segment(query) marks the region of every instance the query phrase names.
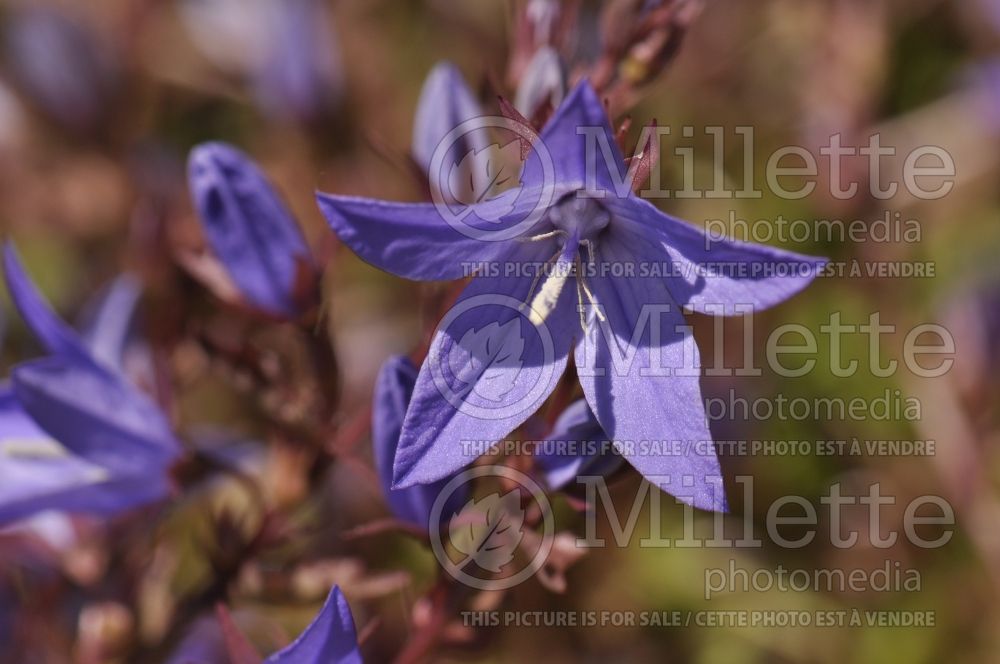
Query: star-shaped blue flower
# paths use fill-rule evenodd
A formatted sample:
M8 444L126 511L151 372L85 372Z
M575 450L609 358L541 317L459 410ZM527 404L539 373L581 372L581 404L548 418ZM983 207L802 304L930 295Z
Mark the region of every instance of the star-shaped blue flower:
M589 83L583 82L566 98L533 145L522 172L520 187L458 209L436 204L410 204L319 194L318 203L336 234L364 260L395 275L418 280L444 280L465 277L471 264L482 266L437 331L419 374L393 468L397 488L439 480L474 460L464 442L503 439L539 407L557 385L572 351L586 400L616 448L646 478L683 501L702 508L725 509L719 466L700 393L698 349L681 309L733 314L742 303L758 310L781 302L809 284L825 260L728 239L709 242L703 231L667 215L621 186L625 166L601 101ZM631 265L638 271L644 266L670 266L668 275L648 278L621 276L615 269Z
M135 284L127 279L118 281L102 301L83 336L59 319L43 300L22 267L12 246L6 245L3 254L3 270L14 304L49 356L17 365L12 371L11 384L0 387L0 477L7 477L0 490L0 523L13 521L47 509L109 515L166 497L172 488L167 471L182 450L161 410L126 380L118 368L136 296Z

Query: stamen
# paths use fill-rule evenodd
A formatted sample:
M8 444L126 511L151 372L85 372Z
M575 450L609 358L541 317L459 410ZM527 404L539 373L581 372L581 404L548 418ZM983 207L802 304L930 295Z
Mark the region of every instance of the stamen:
M557 229L555 230L529 237L518 237L516 241L523 242L535 242L562 236L567 237L569 235L565 230Z
M546 260L546 261L541 270L538 271L534 277L528 291L528 297L530 298L542 276L544 275L549 265L558 259L562 252L562 248ZM528 302L524 302L521 306L530 306Z
M578 310L581 328L585 333L587 328L584 301L584 295L582 289L583 273L579 254L575 260L577 271L576 288L577 292Z
M577 254L579 246L579 237L574 233L565 241L554 268L554 272L548 276L529 306L529 319L534 325L539 326L545 321L555 308L567 280L571 276L573 261Z
M598 319L602 322L606 322L607 320L598 304L597 298L593 294L587 285L582 273L578 278L580 284L588 299L589 303L592 307Z

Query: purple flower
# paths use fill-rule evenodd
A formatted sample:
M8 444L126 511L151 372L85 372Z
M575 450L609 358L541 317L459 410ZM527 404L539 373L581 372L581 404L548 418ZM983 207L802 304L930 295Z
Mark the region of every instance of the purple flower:
M0 389L0 524L6 524L45 510L67 510L108 515L155 500L163 495L163 487L145 477L129 479L115 477L101 466L70 453L37 426L8 387Z
M702 508L726 509L719 468L700 393L698 349L681 309L734 314L741 303L760 309L780 302L807 286L824 260L730 240L709 240L702 231L669 216L632 194L602 102L586 81L572 91L535 142L521 175L521 187L458 210L435 204L404 204L319 194L318 204L338 237L365 260L394 274L423 281L466 277L471 265L483 267L439 327L418 377L393 468L397 488L439 480L474 460L462 447L463 441L501 440L522 423L556 387L572 349L587 402L619 452L650 481L684 501ZM672 267L667 277L622 278L616 268ZM657 452L675 441L686 447L683 455ZM610 159L592 153L596 142ZM539 278L538 267L550 266Z
M165 497L172 487L166 472L181 450L162 412L111 366L92 354L96 348L107 354L114 345L110 339L124 339L123 326L127 326L135 300L120 293L105 299L88 336L92 349L48 307L24 271L12 246L4 246L4 272L15 307L51 356L17 365L12 372L12 391L5 389L0 398L0 440L6 454L0 462L0 474L11 477L0 493L0 520L14 520L45 509L111 514Z
M431 484L417 485L403 489L392 489L393 465L406 411L410 401L419 371L407 357L398 355L389 358L383 365L377 378L373 400L372 433L375 463L384 494L394 515L400 520L422 528L428 528L433 503L449 478ZM466 498L468 485L464 485L450 495L440 514L441 520L446 520L459 508Z
M339 56L335 35L330 28L329 16L324 5L317 0L284 0L273 5L272 23L267 27L270 46L256 80L257 95L263 108L276 116L302 121L314 120L332 109L341 96L343 84Z
M411 151L414 160L425 172L430 168L433 156L439 145L451 131L464 122L482 116L481 108L457 67L449 62L439 62L429 73L423 85L415 113ZM482 150L484 141L459 140L450 145L447 157L450 163L456 163L470 150ZM476 139L481 135L472 133L467 136ZM437 182L431 181L432 186L440 186Z
M117 68L111 55L84 25L51 8L32 7L13 12L7 22L5 31L6 53L11 68L21 88L39 108L66 128L76 131L91 131L104 116L107 104L117 85Z
M131 275L126 274L118 277L99 293L94 302L86 304L77 326L80 331L80 337L93 358L106 366L125 372L126 355L137 349L144 362L150 362L148 346L133 333L133 324L139 299L142 293L139 281Z
M314 272L311 254L294 217L259 168L243 153L230 145L214 142L202 144L192 150L189 160L189 180L193 200L209 243L242 294L252 306L278 317L295 317L302 311Z
M581 475L606 476L621 466L622 458L606 447L610 441L584 398L570 404L557 419L551 431L546 437L539 452L534 457L536 465L542 472L548 487L553 490L561 489Z
M348 603L339 588L334 586L321 610L311 623L294 642L266 659L264 664L360 664L362 660L359 650L354 622Z
M294 642L264 660L264 664L361 664L361 658L353 618L348 603L339 588L334 585L319 613ZM260 661L246 637L235 624L223 606L217 613L217 620L205 619L195 624L168 660L172 664L206 664L219 661Z

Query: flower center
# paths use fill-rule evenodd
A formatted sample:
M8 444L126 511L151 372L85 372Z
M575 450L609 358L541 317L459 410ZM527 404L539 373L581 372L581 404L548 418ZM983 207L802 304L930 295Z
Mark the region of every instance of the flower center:
M566 232L568 236L576 235L579 241L587 241L595 239L609 224L611 220L611 215L603 205L595 199L579 196L575 192L566 195L552 207L549 213L549 219L555 228Z
M557 237L562 247L546 264L552 268L541 284L541 288L535 293L538 277L529 290L529 294L534 293L529 306L529 319L536 325L541 325L553 311L557 304L566 282L575 277L578 298L581 314L581 327L586 330L586 321L583 315L583 307L586 303L595 304L595 299L587 285L582 269L580 252L582 247L587 248L588 261L595 261L597 238L611 221L611 215L604 206L594 199L569 194L561 199L550 211L548 217L554 228L551 232L540 235L534 239Z

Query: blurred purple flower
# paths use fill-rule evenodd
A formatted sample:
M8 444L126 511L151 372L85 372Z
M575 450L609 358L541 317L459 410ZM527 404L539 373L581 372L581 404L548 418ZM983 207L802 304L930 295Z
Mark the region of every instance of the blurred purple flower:
M325 604L309 626L291 644L267 658L263 664L361 664L362 660L359 650L354 622L348 603L339 588L334 586L329 594Z
M429 73L423 85L415 113L411 150L414 160L426 173L430 168L433 156L439 145L451 131L464 122L482 116L482 110L457 67L449 62L439 62ZM469 150L481 150L485 144L483 140L475 141L481 135L477 132L470 132L450 146L445 158L445 163L457 163ZM435 182L431 173L431 184L441 190L440 183Z
M48 307L24 271L11 244L4 247L3 266L8 288L19 313L51 356L17 365L12 372L12 391L5 388L0 399L0 436L5 454L0 462L0 473L9 478L0 494L0 520L14 520L45 509L111 514L165 497L172 487L166 471L180 453L180 447L161 411L102 359L96 358L83 340ZM111 297L97 314L104 322L93 327L87 339L104 354L116 345L109 339L122 339L121 328L129 319L136 299Z
M973 115L984 123L986 129L995 134L1000 132L1000 57L994 57L976 62L962 70L959 82L963 88L974 95L971 103L967 102L966 106L971 109Z
M580 475L605 476L615 471L622 464L623 458L612 451L606 434L584 398L570 404L557 419L550 433L546 436L539 453L534 456L535 462L545 477L547 486L553 490L561 489Z
M178 646L165 662L169 664L212 664L231 661L226 652L225 640L218 621L214 616L206 615L200 618L189 628Z
M249 304L274 316L294 317L301 313L314 273L311 255L302 233L290 211L257 165L244 153L224 143L212 142L194 147L189 158L189 180L192 197L209 244Z
M314 121L334 109L343 96L344 80L338 42L332 27L330 14L322 0L183 0L180 4L181 16L196 46L219 67L240 74L248 79L257 102L263 111L275 117L298 121Z
M74 456L37 426L7 386L0 389L0 524L6 524L46 510L59 510L108 515L158 499L164 494L164 487L148 477L117 478L102 467L79 456Z
M354 622L348 603L339 588L333 586L321 610L294 642L264 660L262 664L358 664L362 662L359 650ZM252 646L233 621L225 607L220 607L215 620L206 617L194 625L167 661L171 664L209 664L226 661L239 662L260 661Z
M4 33L8 66L24 93L46 114L68 129L79 132L92 130L104 119L109 101L114 94L118 83L118 69L110 50L81 22L52 8L44 7L32 7L13 11L7 20Z
M406 411L411 398L419 371L407 357L398 355L389 358L383 365L377 378L373 400L372 431L375 464L383 490L393 514L402 521L423 528L428 528L433 503L440 491L450 478L431 484L413 486L405 489L392 489L393 465ZM446 520L464 503L468 486L464 485L451 494L441 511L441 519Z
M825 261L754 244L708 238L701 230L669 216L622 187L624 164L600 98L586 81L575 88L541 133L542 150L533 149L521 175L521 188L464 208L462 232L433 204L399 204L319 193L317 202L336 234L362 258L385 270L411 279L438 280L462 278L470 265L504 261L526 265L555 264L539 283L531 269L509 276L507 270L473 279L455 305L468 312L438 329L418 379L404 423L393 473L396 488L437 481L475 460L461 449L461 441L501 440L526 419L556 387L573 345L585 395L603 428L615 442L686 441L692 446L685 455L652 455L621 448L626 459L656 485L699 508L726 509L718 481L720 470L707 424L699 384L697 347L681 308L716 313L710 305L719 305L726 314L738 313L734 305L747 304L759 309L781 302L806 286ZM683 276L626 280L599 266L677 263ZM495 344L514 351L516 362L482 362L479 337L492 325L501 337ZM612 162L588 154L588 138L578 128L597 128ZM462 395L460 403L446 397L433 367L448 361L453 378L446 390ZM494 402L490 417L477 416L482 391ZM576 278L576 288L564 287L584 260L594 268ZM525 209L540 208L546 213L525 229ZM658 316L658 339L643 317ZM550 155L554 182L547 181L544 154ZM705 271L704 266L722 264L734 269ZM522 303L518 312L496 298ZM625 368L613 358L625 354Z
M86 304L77 326L80 331L80 337L94 359L125 374L125 358L127 351L131 345L141 346L143 355L148 355L148 348L133 332L133 323L139 299L142 293L141 285L135 277L127 274L118 277L99 293L93 302Z
M304 122L320 118L336 106L342 95L343 79L337 41L330 25L330 16L321 0L284 0L273 5L273 15L269 33L271 44L256 80L257 95L263 108L275 116Z

